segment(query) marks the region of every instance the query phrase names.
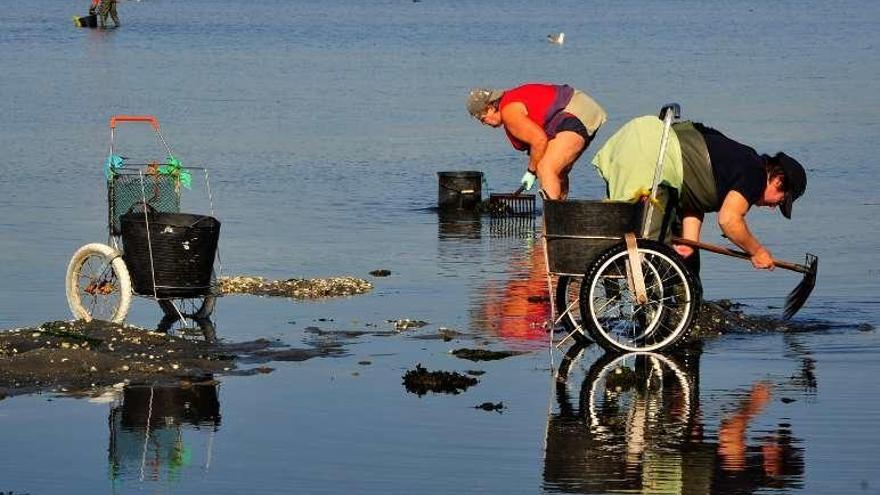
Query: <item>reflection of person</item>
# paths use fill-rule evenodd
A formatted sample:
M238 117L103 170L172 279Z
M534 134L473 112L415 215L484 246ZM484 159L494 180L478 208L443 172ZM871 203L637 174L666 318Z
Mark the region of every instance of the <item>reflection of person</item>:
M481 317L485 319L487 325L495 329L502 338L516 341L541 340L547 336L545 324L551 317L549 301L546 299L547 285L546 271L543 250L540 243L536 243L535 247L531 249L525 259L515 261L512 267L516 272L527 270L525 277L512 275L502 286L492 285L483 288L483 298L480 311Z
M530 153L526 172L522 179L524 189L531 189L536 178L540 180L543 193L550 199L565 199L569 190L569 173L573 165L590 143L598 129L608 119L604 109L588 95L567 85L538 84L533 83L506 90L476 88L470 92L467 102L468 112L483 124L493 127L503 127L514 149Z
M723 420L719 428L718 437L718 452L723 469L730 471L740 471L746 468L746 431L751 420L760 414L770 400L771 396L770 386L766 383L754 383L748 396L735 411Z
M803 474L802 450L793 446L794 440L787 425L780 427L775 434L770 434L762 437L760 446L748 445L747 431L753 420L763 412L772 399L772 385L765 382L755 382L748 393L732 412L722 419L718 432L717 462L715 480L713 484L713 492L726 493L733 489L740 490L743 485L748 484L778 488L786 487L788 476Z
M99 16L99 24L102 28L107 26L107 19L108 15L112 18L115 27L119 27L120 23L117 11L117 0L99 0L100 4L98 7L97 12Z
M749 230L745 218L751 206L779 207L785 217L790 219L793 201L805 192L807 179L804 169L796 160L781 152L774 156L760 155L752 148L733 140L716 130L694 122L680 122L673 125L665 157L661 192L657 195L662 204L652 222L651 237L664 241L674 212L676 224L675 233L687 239L698 241L705 213L718 212L718 223L724 235L750 255L753 266L759 269L774 269L774 264L770 253ZM639 193L650 189L658 157L663 123L653 115L632 119L613 135L595 156L593 163L608 184L608 195L611 200L629 200ZM676 251L690 261L691 267L698 273L700 260L692 248L680 245L675 247Z

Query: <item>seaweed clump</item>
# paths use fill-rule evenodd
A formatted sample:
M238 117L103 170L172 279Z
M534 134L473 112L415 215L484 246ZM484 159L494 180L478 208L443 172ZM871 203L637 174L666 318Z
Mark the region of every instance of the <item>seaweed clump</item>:
M487 361L503 359L517 355L522 354L522 352L512 351L494 351L479 349L471 349L464 348L460 349L452 350L452 354L459 358L466 359L476 362L477 361Z
M464 391L468 388L478 383L477 379L460 374L456 372L438 371L429 371L420 365L419 363L414 370L407 371L403 377L403 383L408 393L414 393L421 397L429 392L453 394L458 394Z

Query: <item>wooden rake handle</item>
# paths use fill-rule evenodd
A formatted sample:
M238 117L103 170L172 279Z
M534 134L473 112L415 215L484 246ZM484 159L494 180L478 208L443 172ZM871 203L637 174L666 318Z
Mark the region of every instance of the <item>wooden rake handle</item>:
M751 255L742 251L735 250L720 246L682 238L678 237L672 237L672 244L684 245L724 255L745 259L750 259ZM813 270L807 266L786 261L773 259L775 266L788 270L808 274L813 273Z

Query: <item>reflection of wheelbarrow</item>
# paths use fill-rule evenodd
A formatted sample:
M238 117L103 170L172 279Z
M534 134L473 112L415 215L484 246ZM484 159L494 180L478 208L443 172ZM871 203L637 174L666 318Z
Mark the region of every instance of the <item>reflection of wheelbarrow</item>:
M691 321L698 308L701 298L701 286L670 246L646 239L653 207L649 200L644 212L641 203L575 200L567 201L548 201L544 202L544 224L549 286L551 298L555 297L556 322L562 322L571 335L580 340L587 340L587 334L604 348L613 351L654 351L676 344L688 333ZM664 129L651 198L656 196L667 141L673 119L681 115L677 103L663 107L661 111ZM559 277L555 294L552 288L552 275Z
M695 363L680 355L644 352L620 354L604 353L597 356L578 343L566 353L564 360L571 366L560 368L554 386L559 411L548 413L543 472L545 485L567 493L655 492L657 486L676 486L683 493L697 492L703 479L699 476L683 477L699 482L682 484L682 459L701 460L696 449L703 445L694 434L701 426L699 414L698 370L687 366Z
M168 319L192 319L197 321L209 318L214 308L218 287L216 282L220 269L216 254L220 223L212 216L180 213L181 187L191 187L192 171L203 171L209 207L213 216L212 196L206 169L181 166L163 137L156 117L116 115L110 119L110 155L105 169L108 189L108 244L93 243L83 246L75 253L68 266L66 281L67 298L74 317L87 320L98 319L123 322L130 307L132 294L156 299ZM160 162L129 164L115 152L115 127L122 122L144 122L150 124L167 154L167 160Z
M219 396L217 383L210 380L203 382L197 381L186 386L153 384L125 386L118 400L111 405L109 417L109 439L108 456L110 480L118 487L131 480L158 482L180 478L186 469L200 468L202 476L211 468L214 438L221 424ZM195 448L204 444L204 454Z

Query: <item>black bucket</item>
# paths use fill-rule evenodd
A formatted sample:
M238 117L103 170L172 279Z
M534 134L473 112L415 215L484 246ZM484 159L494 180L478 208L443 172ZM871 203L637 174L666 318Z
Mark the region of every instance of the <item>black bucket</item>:
M76 23L78 27L91 28L97 28L98 23L97 20L97 15L93 14L79 17L76 18Z
M187 298L204 296L210 294L213 267L219 236L220 222L214 217L182 213L145 212L141 211L121 215L122 238L124 249L123 257L130 274L134 293L154 296L161 298Z
M481 202L481 190L483 173L479 171L451 171L437 173L439 181L438 196L438 209L443 210L475 210Z

